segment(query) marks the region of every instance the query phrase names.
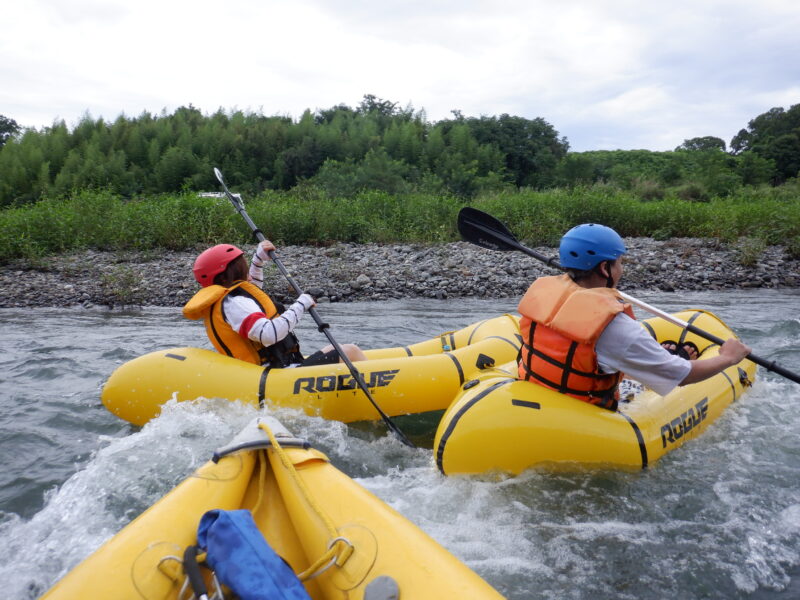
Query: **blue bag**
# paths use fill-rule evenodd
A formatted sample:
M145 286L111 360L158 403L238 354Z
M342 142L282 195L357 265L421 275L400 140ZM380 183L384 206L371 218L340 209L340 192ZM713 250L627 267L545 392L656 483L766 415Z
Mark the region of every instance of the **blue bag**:
M219 580L228 587L242 600L311 600L302 583L282 558L270 547L257 527L250 512L246 510L212 510L205 513L201 519L198 530L198 545L207 551L206 562L215 572Z

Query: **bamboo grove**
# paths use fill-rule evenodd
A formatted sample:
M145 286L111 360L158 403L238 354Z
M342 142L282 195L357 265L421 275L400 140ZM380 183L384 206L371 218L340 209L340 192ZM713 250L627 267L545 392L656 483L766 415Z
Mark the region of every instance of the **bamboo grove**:
M482 193L528 188L538 190L602 183L639 194L644 201L673 196L694 201L729 196L742 186L775 185L797 176L800 165L800 106L773 110L754 119L732 139L730 153L721 139L710 137L688 139L673 152L621 151L569 152L569 143L545 120L506 115L467 117L454 110L450 119L430 123L423 112L367 95L355 109L345 105L315 111L307 110L298 120L249 112L220 110L208 116L191 106L158 115L147 113L131 118L121 115L112 123L86 115L71 129L61 120L46 128L21 130L5 116L0 153L0 207L21 206L44 198L65 197L86 189L103 189L126 199L168 192L216 190L212 167L221 167L231 185L248 194L310 186L331 197L346 197L370 188L394 194L421 192L471 199Z

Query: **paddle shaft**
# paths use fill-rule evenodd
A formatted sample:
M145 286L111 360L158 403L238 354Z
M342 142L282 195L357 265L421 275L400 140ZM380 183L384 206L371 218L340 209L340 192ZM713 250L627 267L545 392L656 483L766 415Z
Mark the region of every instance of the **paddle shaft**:
M695 334L721 346L726 341L720 338L668 313L666 313L642 301L636 299L624 293L619 292L620 296L626 301L666 320ZM769 361L751 353L747 355L747 359L769 370L785 377L797 383L800 383L800 375L792 372L780 366L774 361Z
M331 333L329 324L323 322L314 306L307 310L317 325L319 331L324 334L348 369L355 382L365 395L391 431L396 434L403 444L410 447L415 447L376 402L373 398L363 378ZM255 238L260 242L266 240L265 235L255 224L247 213L241 200L232 194L227 187L220 171L215 169L215 174L220 182L226 195L233 205L235 209L242 217L250 228ZM302 295L303 291L295 281L278 257L275 250L270 250L268 254L270 258L277 267L297 295Z
M465 240L480 246L503 251L518 250L558 270L563 270L559 262L552 257L548 257L520 243L504 225L492 216L470 207L462 210L459 215L459 229ZM619 292L620 296L626 301L674 324L684 328L697 335L721 346L726 341L695 326L675 317L629 295ZM776 363L750 353L746 358L754 363L795 382L800 384L800 375L784 368ZM473 237L473 232L477 233L478 237Z

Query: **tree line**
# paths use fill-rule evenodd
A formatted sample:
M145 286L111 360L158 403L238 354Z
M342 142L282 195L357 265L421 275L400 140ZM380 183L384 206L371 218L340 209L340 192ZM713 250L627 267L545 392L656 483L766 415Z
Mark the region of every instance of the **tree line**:
M627 151L569 152L569 143L547 121L508 115L468 117L454 110L451 118L429 123L424 112L367 94L356 108L341 105L316 111L306 110L298 120L249 112L220 110L207 116L191 106L155 115L146 112L132 118L121 115L111 123L86 115L71 130L62 120L42 129L22 128L11 118L0 115L0 207L28 204L44 198L68 196L82 189L105 189L125 198L154 194L218 189L211 169L218 166L235 189L252 195L267 190L313 189L330 197L348 197L370 188L394 194L420 192L470 198L484 192L529 188L537 190L604 183L636 192L646 201L670 194L694 201L729 195L741 185L777 185L797 176L800 169L800 103L787 110L778 107L754 119L732 139L729 151L723 140L708 136L687 140L673 152Z

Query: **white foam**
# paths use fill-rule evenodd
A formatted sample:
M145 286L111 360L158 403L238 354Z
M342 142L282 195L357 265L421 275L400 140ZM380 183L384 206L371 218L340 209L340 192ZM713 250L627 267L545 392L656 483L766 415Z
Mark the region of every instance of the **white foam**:
M43 509L29 520L13 517L0 524L0 536L4 539L3 550L7 555L0 565L0 578L7 583L6 592L8 598L36 598L69 570L211 456L214 447L231 437L239 423L244 423L254 412L252 408L229 402L197 402L166 405L162 416L150 422L138 432L121 438L102 438L108 444L95 453L85 466L58 488L48 492Z
M703 435L691 441L642 474L593 472L563 474L530 472L510 479L446 478L437 472L430 450L406 448L380 424L350 427L289 409L271 410L293 434L307 439L331 458L331 462L406 516L510 598L526 598L531 589L544 598L645 597L649 589L689 596L707 579L706 596L716 598L787 586L789 572L800 563L800 498L794 482L800 480L799 447L796 433L800 428L800 386L762 371L753 389L728 409ZM0 572L10 599L36 598L69 569L209 458L215 448L225 443L259 411L252 406L228 401L168 402L161 414L138 432L122 437L103 436L101 447L75 475L48 493L44 508L30 520L6 514L0 520ZM676 579L674 573L690 574L690 578ZM659 568L641 567L643 559Z

